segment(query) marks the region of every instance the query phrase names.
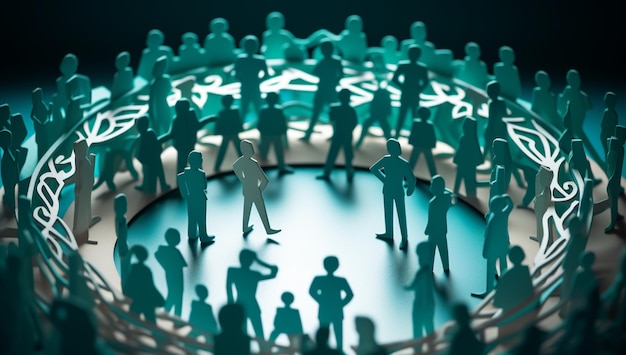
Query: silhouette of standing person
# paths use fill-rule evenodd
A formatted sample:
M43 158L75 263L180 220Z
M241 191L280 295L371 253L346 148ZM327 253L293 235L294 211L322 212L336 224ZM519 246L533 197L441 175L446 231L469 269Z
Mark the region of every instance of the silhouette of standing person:
M284 163L284 155L283 140L287 132L287 119L281 107L277 105L280 96L276 92L271 92L266 95L267 106L261 109L259 115L259 119L257 127L260 133L261 138L260 149L260 154L263 159L267 159L267 154L270 146L274 146L274 151L278 165L280 175L291 173L294 171Z
M4 188L4 194L2 197L2 203L8 207L14 213L16 205L15 187L19 181L20 169L18 156L19 152L14 150L11 148L12 138L11 130L3 129L0 132L0 147L3 151L2 158L0 162L0 175Z
M339 92L338 97L340 102L339 105L332 104L329 115L331 123L333 124L333 134L330 145L328 154L325 163L322 175L316 178L326 180L330 180L330 174L340 150L343 149L344 155L346 173L348 182L352 182L354 173L352 164L353 154L353 147L352 143L353 137L353 132L356 126L358 118L355 110L350 104L350 100L351 92L347 89L343 89Z
M438 249L444 272L447 276L449 273L449 262L447 236L447 213L450 207L456 203L456 197L450 191L445 188L445 181L440 175L436 175L431 178L430 190L433 195L429 202L428 215L428 220L425 232L432 247L432 256L434 261L434 252Z
M343 66L340 59L333 55L334 49L333 43L329 40L321 40L320 47L323 57L313 69L312 74L319 78L317 89L314 95L313 104L313 111L310 119L309 126L301 140L308 142L324 106L330 104L336 100L337 93L336 89L340 80L343 76Z
M256 36L252 35L248 35L243 38L242 43L244 54L239 55L234 63L234 74L236 78L241 84L240 94L241 96L240 102L241 118L245 122L249 106L252 104L258 117L261 106L261 93L260 89L261 79L260 75L263 74L263 78L268 78L269 74L267 64L263 56L256 54L259 48L259 42Z
M252 205L255 205L266 231L267 235L276 234L282 230L271 228L267 214L265 203L263 198L262 191L267 187L269 180L257 161L253 157L254 151L253 143L248 140L241 140L240 147L243 155L233 163L233 170L243 186L244 205L243 220L243 235L245 236L252 231L254 225L249 225L250 216Z
M189 323L192 325L191 330L188 336L194 338L201 334L200 331L216 335L218 331L218 326L214 315L212 306L206 301L209 295L209 292L206 286L200 284L195 286L195 291L198 298L197 300L193 300L191 304L191 309L189 317Z
M393 75L391 82L395 84L401 90L400 106L396 128L393 137L398 138L405 121L407 112L410 110L411 116L415 118L419 104L421 92L426 88L429 82L427 67L418 61L421 54L421 49L415 45L411 45L408 50L408 61L401 61Z
M256 298L256 294L259 282L275 278L278 271L278 267L267 263L259 259L254 251L247 249L243 249L239 255L240 267L228 267L226 283L228 304L236 303L240 304L245 310L245 319L249 319L251 323L256 336L264 340L263 326L261 319L261 309ZM270 270L270 274L263 274L258 271L250 269L254 262ZM236 291L236 301L233 293L233 287ZM226 330L223 326L222 329Z
M484 132L484 141L483 158L487 158L491 150L494 139L499 138L506 138L506 124L503 120L503 118L506 114L507 110L505 101L500 96L501 89L498 81L492 81L487 84L486 90L489 98L488 107L488 112L487 125Z
M209 25L210 33L205 37L204 44L204 49L206 50L207 60L207 64L209 68L218 67L232 64L235 60L235 43L233 37L228 32L229 28L229 24L227 20L223 18L214 18Z
M184 98L177 101L175 108L176 114L172 122L171 130L169 134L173 141L173 145L177 152L177 167L176 172L179 173L183 171L187 164L187 160L190 153L195 147L197 140L198 131L205 125L216 120L216 116L211 116L198 120L196 113L191 106L191 102Z
M315 347L303 353L305 355L339 355L343 354L339 350L331 348L328 343L329 338L330 334L330 330L328 326L320 326L316 332L315 337Z
M557 129L562 130L563 128L563 122L557 111L557 100L555 95L551 90L551 82L549 74L542 70L536 72L534 79L537 86L532 90L531 110L539 115L542 119L551 124Z
M153 78L153 72L155 64L159 58L164 57L170 62L174 57L174 51L168 46L164 45L164 33L157 29L153 29L148 32L146 40L146 48L142 50L142 51L137 69L137 76L143 78L149 83Z
M250 338L244 330L246 318L245 311L242 305L233 303L224 305L219 311L218 316L218 321L222 332L214 336L214 355L251 355L250 342Z
M165 233L165 238L167 245L160 245L155 253L155 257L159 263L163 268L165 272L166 280L168 291L165 301L164 309L168 313L172 308L175 315L180 317L182 313L182 307L184 283L183 269L188 265L181 253L176 247L181 242L180 234L177 229L169 228Z
M615 93L610 91L605 93L603 100L605 105L605 108L603 112L601 124L600 140L604 151L604 156L607 157L609 150L608 144L609 146L608 140L613 136L615 132L615 128L618 123L618 116L616 108L616 103L617 99Z
M471 326L471 318L467 306L463 304L454 305L453 312L453 316L457 326L451 340L448 355L485 355L485 344L477 338L475 333Z
M42 89L38 87L32 91L32 105L33 105L30 116L33 121L33 125L35 132L35 139L37 146L37 153L38 159L42 158L44 153L50 148L55 138L55 136L51 134L50 130L53 125L49 108L44 102L43 99Z
M79 139L74 144L74 150L76 171L72 178L65 183L71 182L75 182L74 192L75 196L74 209L74 213L73 232L79 244L85 243L96 244L97 242L89 240L89 228L102 219L98 216L92 216L91 209L91 194L95 179L94 174L95 154L88 152L88 147L86 139Z
M274 342L280 334L286 334L290 340L290 344L294 345L298 343L296 338L303 335L303 330L302 323L299 311L291 306L294 301L294 295L290 292L284 292L281 296L284 306L277 309L274 321L274 329L270 334L269 341Z
M355 319L355 325L359 338L355 351L356 355L387 355L388 353L386 349L377 343L375 336L375 324L369 317L361 316L357 316Z
M323 264L327 274L316 276L313 280L309 289L309 294L319 304L318 319L321 326L332 326L336 341L337 349L343 349L343 331L342 324L344 316L343 309L352 299L354 295L346 279L333 275L339 266L339 261L337 257L333 256L329 256L324 259Z
M430 242L422 242L417 245L416 251L419 262L419 268L411 284L404 287L406 291L414 291L415 296L413 304L412 314L413 334L414 339L431 334L434 330L435 294L434 296L435 284L433 270L433 265L432 251L434 247Z
M126 194L121 193L116 195L114 199L115 225L115 230L117 239L116 243L120 262L120 277L123 285L127 277L131 266L131 255L127 237L128 233L128 228L126 214L128 204Z
M428 120L431 114L430 110L425 107L420 107L417 111L417 116L413 121L411 132L409 138L409 142L413 147L413 149L409 161L412 171L414 169L421 154L423 154L427 163L431 177L436 175L437 171L432 151L436 146L437 141L435 133L434 125L430 122Z
M178 174L178 184L181 195L187 204L188 222L188 237L191 241L199 238L202 244L209 243L215 239L215 236L208 236L206 228L206 207L207 195L206 188L207 182L205 173L202 169L202 155L198 150L194 150L189 153L188 157L189 167L186 167L182 172Z
M605 233L613 231L618 221L624 218L619 212L618 208L621 189L621 172L623 167L624 151L623 143L616 137L612 137L608 139L608 144L607 165L608 169L607 174L609 178L607 185L607 193L609 201L610 211L610 221L609 225L605 227Z
M223 107L223 109L219 111L215 125L215 133L222 136L222 141L215 161L214 170L219 171L227 150L229 143L232 143L239 155L241 155L239 133L243 131L243 123L240 112L237 108L233 107L234 99L232 95L224 95L221 100Z
M150 123L147 116L141 116L135 120L135 125L139 133L138 146L136 155L138 160L142 164L143 180L142 184L134 187L142 191L147 194L152 194L156 193L157 178L159 180L162 191L169 190L170 186L166 182L162 161L160 156L162 152L161 144L154 130L148 127Z
M377 234L377 238L386 241L393 241L393 208L395 203L396 210L398 217L402 238L400 249L406 249L408 242L404 190L403 183L406 181L407 190L405 195L409 196L413 193L416 185L416 179L407 161L401 157L401 148L400 143L394 138L387 140L387 150L389 154L384 156L371 166L369 170L383 183L384 210L385 222L385 233Z
M355 148L359 148L368 132L369 128L375 123L377 122L382 130L385 139L391 138L391 131L388 119L389 115L391 114L392 108L390 93L386 87L386 82L379 82L378 89L373 93L373 97L370 102L369 111L369 117L363 121L360 135L358 140L355 145Z
M157 59L154 65L152 74L153 78L150 84L149 91L149 116L151 120L152 127L159 136L169 131L172 119L172 111L167 99L172 91L172 85L170 75L166 73L167 69L168 61L167 57L164 56Z
M145 247L140 245L136 245L131 248L131 255L135 255L137 262L132 265L127 278L123 284L123 292L127 297L131 298L129 312L138 316L143 315L145 320L152 323L156 323L156 319L155 308L163 306L165 302L164 298L155 286L153 276L149 267L144 264L148 257L148 253Z
M463 123L463 132L460 138L459 143L452 161L457 165L457 169L453 193L458 194L461 182L464 180L466 196L476 196L476 189L477 185L476 178L476 169L483 161L483 157L478 140L477 133L477 123L475 119L471 117L466 117Z

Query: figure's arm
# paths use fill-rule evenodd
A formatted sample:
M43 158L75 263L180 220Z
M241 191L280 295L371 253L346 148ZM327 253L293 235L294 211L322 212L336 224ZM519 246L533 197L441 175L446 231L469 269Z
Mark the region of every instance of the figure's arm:
M352 300L354 296L353 292L350 287L347 281L347 280L344 279L344 285L343 290L345 293L346 294L342 301L342 306L344 306L344 307Z
M408 291L414 290L416 288L417 282L417 272L413 280L410 284L404 286L404 289Z
M171 131L167 133L162 135L163 136L158 137L157 140L159 144L162 144L173 138L172 135L172 131Z
M400 77L403 73L402 72L402 68L403 67L399 66L398 67L395 71L391 80L392 83L396 86L400 88L402 88L402 84L400 81Z
M385 157L383 157L373 164L369 169L381 182L385 183L385 180L386 176L382 171L383 167L383 163L382 162L384 158Z
M239 160L243 158L238 158L233 164L233 171L236 175L238 177L239 181L243 183L243 182L245 179L245 177L242 170L240 166L241 160Z
M406 172L405 177L407 184L407 188L406 192L407 196L411 196L413 193L415 189L416 185L416 178L411 170L411 169L407 162L406 167Z
M267 176L264 172L263 170L258 163L255 164L257 165L259 172L259 177L258 175L259 183L259 187L261 190L262 191L266 188L269 182L269 180Z
M227 303L230 304L234 303L233 291L234 281L232 275L232 270L233 269L229 268L227 274L226 286L227 296Z
M310 296L317 302L319 302L320 301L319 296L320 296L319 291L320 291L317 280L317 278L316 276L311 284L309 291Z
M204 117L199 120L199 126L202 127L217 120L217 115L212 115L210 116Z
M270 273L266 275L261 275L261 277L259 279L260 281L265 280L272 279L276 277L278 271L278 267L274 265L267 265L266 263L266 266L270 269Z

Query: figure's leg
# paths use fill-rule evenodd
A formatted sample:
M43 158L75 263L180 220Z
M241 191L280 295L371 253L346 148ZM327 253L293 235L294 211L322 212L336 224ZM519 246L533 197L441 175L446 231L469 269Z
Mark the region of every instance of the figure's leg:
M337 349L338 350L343 353L343 334L342 323L342 319L337 319L332 322L333 332L334 332L336 341Z
M414 170L417 163L419 159L420 153L420 149L414 146L409 159L409 164L411 168L411 170Z
M276 157L277 163L280 173L292 172L291 171L291 170L287 168L284 158L284 153L282 141L282 137L280 136L276 136L278 137L273 137L273 143Z
M251 230L252 226L249 225L250 214L251 212L252 203L251 199L247 198L244 198L243 221L242 228L244 234L245 234Z
M435 175L437 175L437 170L433 155L431 150L427 148L424 152L424 154L429 170L431 177Z
M345 141L343 145L345 161L345 167L347 174L347 178L348 182L352 182L354 174L354 170L352 162L354 156L352 143L352 139L349 139Z
M467 197L468 196L476 196L476 190L477 186L476 179L476 172L475 168L470 170L464 179L465 183L465 188Z
M188 216L188 238L191 239L195 239L198 237L197 232L197 226L200 226L199 222L197 218L198 214L192 204L188 202L187 204Z
M179 317L181 317L182 313L183 299L183 293L184 287L180 287L180 289L177 289L175 293L173 302L174 304L174 314Z
M340 145L337 139L332 139L330 145L329 150L326 161L324 166L323 173L322 177L327 178L330 176L331 171L333 167L339 151L340 147Z
M439 253L444 271L445 272L449 271L449 259L448 246L447 239L446 235L443 235L438 239L439 241L437 246L439 250Z
M508 267L507 258L506 253L499 258L500 274L498 275L501 275L505 273L507 271Z
M156 324L156 317L155 310L153 309L151 310L146 310L143 312L145 320L148 322L155 324Z
M280 231L281 230L276 230L271 228L270 223L268 218L265 204L262 196L259 192L259 194L253 201L257 209L257 211L261 219L267 234L274 234Z
M281 333L278 329L274 329L270 334L269 339L270 342L275 342L275 341Z
M256 312L249 316L253 329L257 338L265 339L264 336L263 326L262 323L260 313Z
M263 160L267 160L267 156L269 151L270 143L269 145L270 138L265 136L261 136L260 138L259 149L259 154L262 159Z
M393 238L393 198L385 196L384 197L384 210L385 228L385 232L384 236L388 238Z
M392 138L391 129L390 125L386 117L382 118L381 117L378 121L381 128L383 130L383 134L386 140Z
M407 246L408 237L407 228L406 213L404 195L399 198L395 199L396 208L401 232L402 240L400 247L400 249L405 249Z
M159 158L157 161L157 171L159 175L159 180L160 186L162 191L166 191L170 189L170 186L166 181L164 169L161 159ZM155 190L156 188L156 183L155 185Z
M183 171L187 164L188 152L181 151L177 151L177 173L179 173Z
M225 155L226 153L227 147L230 140L227 136L222 136L222 141L217 154L214 167L214 171L219 171Z
M396 125L396 129L394 133L394 138L396 138L397 139L400 135L401 130L404 124L404 123L408 109L408 107L407 103L401 100L398 117Z
M454 194L458 194L460 187L462 179L462 175L459 171L458 165L455 179L454 188L453 190Z
M251 101L248 93L241 92L240 107L241 121L246 122L248 112Z
M486 279L486 293L488 293L494 289L495 276L496 272L496 260L489 258L487 258Z
M314 129L322 110L325 100L319 92L316 92L314 97L312 114L310 119L309 126L306 131L304 136L300 139L305 140L309 140L312 133Z
M370 117L363 121L361 128L361 132L359 137L355 145L356 148L360 147L365 137L368 133L368 131L371 126L375 120L374 118L370 116Z

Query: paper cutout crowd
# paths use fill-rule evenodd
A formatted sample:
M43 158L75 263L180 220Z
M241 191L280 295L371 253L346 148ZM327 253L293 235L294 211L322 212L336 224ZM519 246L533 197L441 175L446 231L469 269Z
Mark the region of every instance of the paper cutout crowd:
M195 33L185 33L177 55L164 43L164 34L156 29L149 32L135 75L128 52L121 52L115 60L116 71L111 88L111 104L136 89L134 80L141 78L148 83L149 99L147 114L135 119L136 135L104 150L100 180L94 180L95 155L83 137L72 145L76 171L66 184L74 184L75 206L73 233L79 245L89 243L89 228L100 218L91 214L91 191L105 181L110 190L117 189L112 179L123 161L135 178L143 178L137 189L148 195L157 193L157 179L162 192L170 190L161 159L164 144L169 141L177 151L177 185L188 209L188 238L205 246L220 240L207 232L206 205L206 174L202 167L203 155L195 149L200 129L214 123L214 134L222 136L214 170L221 171L228 145L232 143L240 157L231 166L243 187L243 237L254 230L249 222L252 205L256 207L268 236L282 231L271 227L262 192L270 181L255 157L254 143L239 138L252 106L260 137L260 155L264 160L273 146L280 175L294 173L283 157L289 123L280 104L279 92L261 93L260 83L271 75L266 60L274 58L296 63L312 57L316 62L311 74L319 79L312 103L312 112L302 140L309 142L322 112L327 106L333 131L328 155L319 179L329 181L339 150L343 150L348 183L354 179L353 149L361 147L371 125L380 125L389 152L369 168L383 184L385 232L375 237L392 244L394 204L400 225L402 250L409 248L404 196L411 196L416 186L415 168L423 153L431 176L426 240L415 247L420 266L406 290L416 293L412 315L414 339L432 336L436 285L432 266L438 251L447 277L450 273L446 213L456 203L458 197L473 199L482 183L476 180L477 168L490 158L492 172L483 253L487 266L485 291L474 295L482 298L494 292L493 306L520 318L536 311L532 281L522 248L509 242L508 217L515 205L506 193L511 177L530 190L521 206L534 205L537 221L537 235L532 237L541 244L546 237L552 243L557 238L544 215L554 204L550 183L556 172L545 166L530 169L515 162L510 155L506 128L507 102L520 100L521 84L512 47L502 46L491 76L475 42L467 43L463 60L453 60L450 50L436 49L426 38L426 26L419 21L410 26L411 38L400 42L393 36L383 38L381 47L368 48L360 16L348 16L345 29L338 35L322 29L301 40L285 29L284 15L274 11L267 16L267 29L260 40L252 34L243 38L239 49L228 32L229 22L222 18L212 19L203 47ZM241 250L240 265L228 268L227 283L228 304L219 309L216 322L207 287L198 283L195 288L197 298L191 305L189 338L203 337L215 354L250 354L251 337L243 330L248 319L263 351L269 351L280 334L287 334L294 351L309 354L342 354L343 309L355 295L346 279L335 275L340 261L332 255L322 260L326 274L314 277L308 294L319 304L319 329L313 341L306 341L298 309L292 308L293 293L284 291L270 336L266 340L255 290L258 282L275 278L279 268L259 259L252 250ZM33 294L31 255L37 228L25 217L19 219L20 244L0 244L0 324L0 353L105 353L110 350L98 338L91 291L84 280L83 262L78 253L69 254L69 296L55 300L44 313L55 329L49 340L42 330ZM623 230L623 217L618 210L626 128L618 125L615 93L605 93L601 135L603 155L597 153L581 126L592 103L581 87L580 73L570 69L563 93L553 94L547 72L537 71L530 108L543 123L562 131L560 146L568 155L568 172L592 183L599 178L593 176L585 151L606 172L608 209L612 218L605 232ZM592 267L595 255L585 249L588 235L578 215L567 222L571 236L562 266L561 313L567 325L556 352L624 348L626 341L623 296L626 252L622 258L620 272L607 292L600 294ZM143 245L127 245L126 195L115 196L115 229L121 266L122 291L129 300L128 312L155 324L157 307L181 317L184 268L188 265L177 247L182 237L175 228L165 231L165 242L153 255L165 271L168 291L164 297L158 290L146 261L151 256ZM438 144L429 109L420 105L420 95L429 84L429 71L450 76L487 93L489 115L481 147L475 117L466 116L453 160L457 168L453 190L448 190L442 176L438 175L432 151ZM37 158L42 159L61 135L68 133L83 120L93 101L90 78L78 72L78 58L70 53L61 60L56 92L48 105L44 102L41 88L33 89L31 118L34 124ZM222 109L214 116L199 118L189 93L171 107L168 98L173 88L170 74L199 67L233 66L230 74L241 84L239 107L231 94L222 96ZM0 136L3 203L8 211L27 215L31 202L16 194L28 150L22 146L28 134L21 115L0 104ZM369 117L361 119L351 104L350 90L339 87L346 63L361 65L373 62L373 70L387 70L387 80L379 80L369 108ZM454 326L447 351L451 354L483 354L487 348L471 327L471 314L465 305L454 308ZM357 354L386 354L392 350L375 342L373 320L358 316L355 321L360 343L354 349ZM514 354L539 348L543 334L534 326L510 348ZM392 112L388 85L402 92L395 128L389 121ZM404 137L413 148L408 162L401 156ZM409 136L403 134L407 113L412 119ZM595 330L594 322L604 322L607 336ZM338 351L327 345L331 328ZM253 262L268 270L267 274L250 269ZM143 166L140 175L132 168L133 158ZM354 130L361 123L361 133L354 145ZM506 334L513 325L504 323L499 330ZM465 195L459 192L463 181Z

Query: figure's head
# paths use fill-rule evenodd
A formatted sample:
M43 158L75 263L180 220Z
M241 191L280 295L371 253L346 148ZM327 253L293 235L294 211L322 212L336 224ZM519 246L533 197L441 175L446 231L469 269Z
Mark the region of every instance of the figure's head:
M348 105L350 104L351 92L349 89L345 88L342 88L338 93L338 99L340 103L344 105Z
M520 265L523 261L525 257L525 255L524 251L520 246L516 245L510 247L508 254L509 259L513 265Z
M355 316L355 327L357 332L361 338L374 340L375 332L375 325L371 318L363 316Z
M328 58L332 56L334 50L334 46L333 42L327 39L323 39L320 43L320 50L322 54L325 58Z
M81 138L74 142L74 151L77 158L83 158L87 156L88 146L87 141L83 138Z
M418 61L421 55L421 48L415 45L411 45L408 49L408 54L407 52L408 57L411 62L414 62Z
M224 108L229 108L233 105L234 101L234 99L233 95L228 94L223 96L222 95L221 102Z
M151 30L150 30L147 36L146 44L148 48L155 49L162 45L164 42L164 33L157 29L153 29Z
M616 96L617 95L613 92L609 91L610 92L606 92L603 98L604 103L606 107L606 108L613 109L615 108L617 99Z
M496 138L492 141L492 148L491 146L492 153L498 160L499 161L503 161L503 159L507 157L506 156L508 152L508 148L509 148L507 140L504 139L500 137Z
M581 82L580 75L578 71L574 69L572 69L567 72L566 77L567 84L573 88L574 89L579 89L580 87Z
M40 87L36 87L31 93L32 103L34 104L42 101L43 99L43 95L42 90Z
M327 346L329 339L330 334L330 330L328 326L320 326L316 332L315 339L316 344L319 346Z
M201 152L197 150L192 150L188 155L188 161L190 168L196 170L196 169L200 169L202 166L203 160Z
M176 102L175 106L175 110L177 115L182 116L186 115L189 111L191 107L190 101L189 100L185 98L181 98Z
M1 104L0 107L0 125L5 125L8 120L9 120L11 115L10 112L10 106L7 104Z
M459 326L469 326L470 321L470 317L468 309L466 305L464 304L458 304L453 307L453 316L455 320Z
M413 22L410 28L410 32L411 36L412 39L418 42L422 42L426 40L427 34L426 28L425 24L421 21L415 21L417 22Z
M77 70L78 66L78 60L77 56L71 53L67 53L64 57L61 62L60 67L60 72L65 76L70 76L75 74Z
M475 135L476 133L477 125L477 121L473 117L467 116L466 116L464 120L462 130L463 128L463 134L466 135Z
M196 296L197 294L198 299L203 301L207 299L209 295L209 292L207 287L201 284L197 284L195 288Z
M445 190L445 181L443 177L439 175L435 175L431 177L430 188L430 192L435 196L437 196L443 194Z
M181 37L181 42L185 45L190 46L195 44L198 43L199 38L198 38L197 34L196 34L192 32L185 32Z
M494 80L489 82L486 87L487 94L490 99L493 100L497 99L500 94L501 90L500 83Z
M381 46L386 50L390 51L394 51L398 49L398 41L396 37L391 35L387 35L382 38L381 42Z
M433 247L431 243L427 241L423 241L418 244L416 248L416 253L418 258L419 264L421 268L425 268L432 267L432 249Z
M499 48L499 58L501 62L508 65L512 65L513 64L515 60L515 56L514 51L511 47L507 46L503 46Z
M386 144L387 150L390 155L394 157L400 156L401 154L401 146L398 140L394 138L389 138L391 139L388 139Z
M295 298L292 292L283 292L281 296L281 299L283 303L287 306L289 306L293 303Z
M337 257L333 256L327 256L323 261L323 265L325 270L330 274L332 274L338 269L339 265L339 261Z
M237 303L231 303L225 305L219 310L218 315L218 321L221 329L226 333L240 332L243 327L244 323L246 319L245 312L243 306Z
M430 117L431 115L431 111L427 107L421 106L420 106L417 111L417 117L419 117L422 121L426 122Z
M573 138L571 141L571 156L574 157L586 158L586 155L584 149L584 145L582 139L578 138Z
M130 65L131 57L130 58L130 53L126 51L122 51L116 56L115 63L115 68L119 71L120 71L126 68Z
M140 263L143 263L148 257L148 252L146 248L144 246L140 245L134 245L131 249L131 251L132 255L136 255L135 256Z
M363 22L360 16L356 15L352 15L346 18L345 27L350 33L358 33L362 31L363 29Z
M135 126L139 133L145 133L149 128L149 124L150 124L148 116L143 115L145 116L141 116L135 120Z
M175 246L179 244L181 240L180 233L177 229L172 228L168 228L165 233L165 239L168 245L171 246Z
M240 263L242 267L249 268L256 259L257 256L255 252L251 250L247 249L244 249L240 251L239 258Z
M240 148L243 156L246 157L252 157L254 154L255 150L252 142L248 140L242 140L240 143Z
M549 75L546 71L540 70L538 71L537 71L534 77L535 82L538 87L545 90L549 89L551 85L551 81Z
M279 12L275 11L270 13L269 13L266 18L266 25L267 29L274 31L283 29L285 25L285 20L283 14Z
M222 18L214 18L210 23L209 28L210 26L210 31L215 34L222 34L228 31L229 27L228 21L226 19Z
M466 56L470 58L471 59L476 60L480 58L481 54L480 46L475 42L468 42L465 46L465 50Z
M127 198L125 194L121 193L120 193L115 196L114 201L114 210L118 215L122 215L126 213L127 211Z
M247 35L242 39L241 46L246 54L251 55L255 54L258 50L259 46L259 41L257 37L253 35Z
M591 251L585 251L580 257L580 266L584 269L586 270L590 270L593 265L595 261L595 253Z
M279 99L279 94L275 92L270 92L266 94L266 98L265 99L268 105L270 106L274 106L278 103Z

